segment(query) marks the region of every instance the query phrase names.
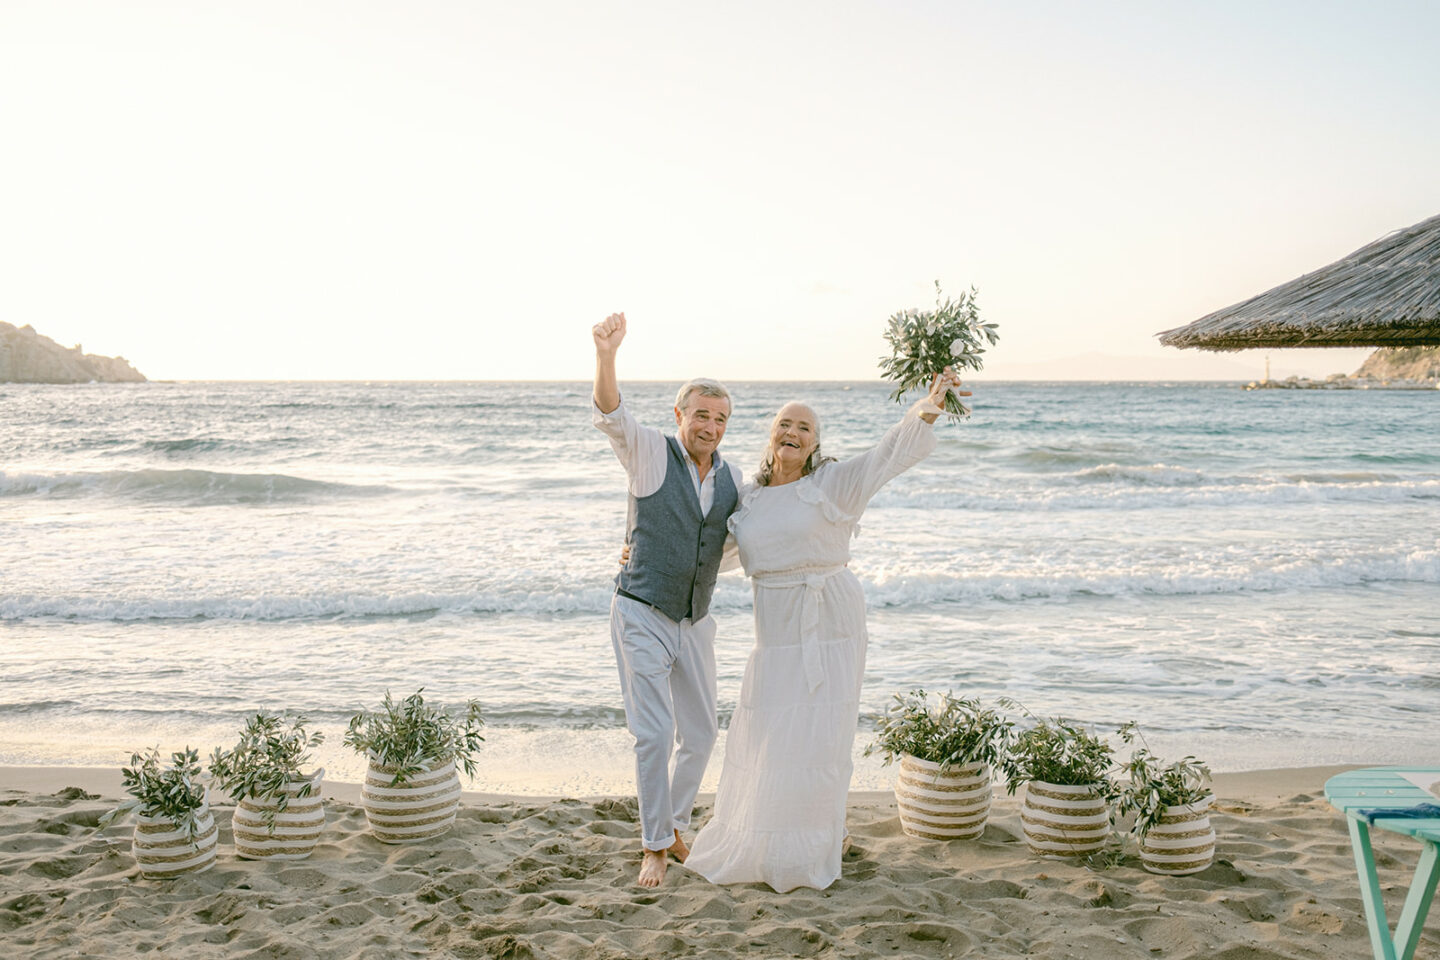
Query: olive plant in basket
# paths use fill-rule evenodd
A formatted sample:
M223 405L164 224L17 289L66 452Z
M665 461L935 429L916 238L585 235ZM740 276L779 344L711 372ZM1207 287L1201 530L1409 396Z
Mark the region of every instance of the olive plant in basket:
M1141 745L1119 769L1126 779L1118 790L1117 813L1135 815L1131 830L1139 840L1143 867L1152 872L1172 875L1192 873L1205 869L1213 861L1216 838L1207 813L1213 800L1210 771L1206 765L1191 755L1168 763L1153 754L1134 723L1121 727L1119 734L1128 744L1139 738Z
M943 768L978 763L997 767L1013 730L1013 721L975 699L956 698L950 693L929 697L922 688L905 695L896 694L886 711L876 719L876 738L866 747L865 754L881 753L885 766L907 755L939 765Z
M1022 826L1031 852L1043 856L1082 857L1101 851L1110 835L1111 819L1109 809L1115 788L1111 776L1114 748L1102 737L1064 718L1045 718L1038 721L1014 738L1002 767L1007 777L1007 789L1012 795L1022 783L1026 788L1021 807Z
M934 377L947 368L981 370L986 346L998 343L997 324L981 322L974 288L955 299L944 297L936 280L936 309L924 311L909 309L895 313L888 321L885 336L892 349L891 356L881 358L879 364L884 377L897 386L890 398L898 402L910 390L928 391ZM944 408L953 420L969 416L970 410L954 392L946 394Z
M426 705L421 690L397 704L388 691L378 712L363 711L351 718L343 743L369 756L369 767L362 790L362 803L375 837L385 843L412 843L440 835L453 824L461 791L457 765L473 778L476 753L483 738L479 733L483 722L478 701L472 700L456 711Z
M207 869L214 863L217 832L204 789L199 782L201 769L198 751L188 747L172 753L169 764L163 764L157 747L144 754L132 753L129 766L122 768L122 784L131 798L100 818L102 827L134 812L137 820L133 849L143 875L148 878L163 879Z
M1007 790L1012 796L1020 785L1034 781L1071 786L1097 786L1107 798L1114 792L1110 774L1114 764L1113 748L1105 739L1070 721L1058 717L1042 719L1013 738L1009 751L1001 766L1007 778Z
M122 785L131 798L101 817L101 826L120 820L132 812L142 816L164 818L185 832L192 841L200 831L198 813L206 804L205 790L198 782L201 772L198 751L188 747L172 754L169 765L162 767L159 747L154 747L147 754L132 753L129 767L122 768Z
M1014 722L973 699L957 698L947 692L933 699L919 688L904 696L897 694L887 711L876 720L876 736L864 753L882 753L886 765L897 759L901 762L894 791L903 831L908 835L928 839L968 839L983 833L990 806L992 771L1002 758Z
M1142 744L1119 769L1126 781L1117 790L1117 814L1134 814L1133 833L1142 838L1159 823L1165 808L1197 804L1211 799L1211 776L1208 766L1191 756L1167 763L1152 753L1135 724L1131 723L1121 728L1119 734L1127 744L1139 739Z
M307 857L313 850L325 823L323 804L317 792L324 770L308 774L302 769L310 762L309 750L324 741L323 733L307 733L307 719L302 715L283 716L261 711L247 721L235 746L228 751L217 746L210 759L210 776L238 802L232 823L235 846L241 857L296 859Z
M317 783L301 769L311 761L309 750L324 742L323 732L307 733L307 719L302 715L281 717L261 710L247 721L235 746L228 751L217 746L212 753L209 765L211 777L235 800L273 800L275 804L264 813L264 820L273 827L275 815L287 811L291 798L305 798L314 793ZM287 793L286 787L293 784L296 790Z
M387 691L378 711L362 711L351 717L343 742L358 752L366 754L381 766L393 770L392 785L401 785L416 775L447 763L456 763L471 777L475 772L475 755L484 739L480 732L483 722L479 702L472 699L459 711L426 705L422 690L397 703Z

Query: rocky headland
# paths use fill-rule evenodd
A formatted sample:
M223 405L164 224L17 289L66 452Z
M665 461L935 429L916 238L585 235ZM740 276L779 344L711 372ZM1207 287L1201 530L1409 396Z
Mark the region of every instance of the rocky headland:
M1268 380L1254 381L1246 385L1244 389L1362 389L1427 390L1440 389L1440 346L1420 346L1418 347L1380 348L1370 355L1358 370L1351 374L1336 373L1319 380L1292 376L1282 380Z
M30 326L17 327L0 321L0 382L36 383L145 382L147 378L122 357L107 357L84 353L80 345L66 348L38 333Z

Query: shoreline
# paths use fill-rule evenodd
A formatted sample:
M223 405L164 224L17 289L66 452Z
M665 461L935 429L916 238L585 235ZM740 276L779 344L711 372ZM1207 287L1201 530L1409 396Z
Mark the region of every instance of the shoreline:
M623 727L586 729L489 727L475 777L464 784L470 792L495 796L552 797L625 796L634 790L633 739ZM1440 748L1413 732L1406 736L1391 736L1378 743L1362 743L1331 731L1327 736L1243 737L1221 738L1213 732L1146 733L1152 749L1162 756L1198 755L1216 775L1297 768L1389 765L1420 761L1440 765ZM0 739L9 749L0 752L0 768L109 769L117 791L119 772L137 744L193 745L205 751L212 745L233 742L237 725L218 721L181 730L175 725L146 731L109 729L97 723L47 733L47 741L27 741L27 729L0 725ZM343 726L335 722L315 725L328 739L314 751L309 769L325 768L327 783L360 783L365 777L365 760L339 743ZM858 729L852 757L851 791L888 791L894 782L894 771L879 755L863 753L874 736L870 730ZM721 730L701 787L702 795L717 790L728 730Z
M1257 800L1278 799L1301 793L1322 794L1325 780L1338 773L1367 765L1365 763L1275 768L1233 773L1218 773L1213 776L1214 791L1218 799ZM110 800L123 797L120 768L51 765L46 766L0 765L0 794L15 791L50 795L72 786ZM550 803L565 800L597 801L623 799L634 794L525 794L463 791L461 804L530 803ZM360 783L325 779L320 793L327 798L355 804L360 803ZM852 802L878 803L893 796L888 790L859 790L850 792ZM715 797L713 791L700 793L696 803L709 805Z

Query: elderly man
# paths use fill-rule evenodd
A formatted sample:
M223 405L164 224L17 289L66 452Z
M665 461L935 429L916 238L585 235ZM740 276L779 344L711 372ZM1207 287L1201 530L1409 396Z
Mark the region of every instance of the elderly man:
M682 861L689 854L679 832L688 828L693 803L717 735L714 623L708 612L727 534L727 519L736 508L742 480L740 471L722 460L717 451L730 415L729 393L716 380L693 380L682 386L675 401L675 435L640 425L622 404L615 372L615 354L626 333L625 316L614 313L592 329L597 354L593 420L607 436L628 477L629 501L626 535L628 557L616 580L610 622L628 728L634 739L643 853L638 882L641 887L657 887L665 876L668 854Z

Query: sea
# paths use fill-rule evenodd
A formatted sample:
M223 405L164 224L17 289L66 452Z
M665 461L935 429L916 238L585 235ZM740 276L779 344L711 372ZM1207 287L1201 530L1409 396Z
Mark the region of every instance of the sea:
M301 711L328 738L313 754L330 780L359 781L364 761L341 743L347 718L390 693L447 705L478 699L487 723L472 789L516 795L630 794L634 769L606 622L626 510L624 474L592 419L588 382L155 382L142 384L0 385L0 765L121 766L135 750L231 747L245 718L260 709ZM855 789L885 789L893 772L863 752L888 701L912 689L1014 703L1012 716L1063 716L1107 733L1133 719L1158 754L1199 757L1218 772L1333 763L1440 761L1440 392L1243 390L1234 383L1055 383L975 381L971 420L937 424L937 451L878 493L863 517L850 562L867 595L870 642L856 746ZM841 458L867 450L904 412L881 382L731 382L735 410L720 451L750 474L776 408L799 398L816 408L826 451ZM739 573L723 576L714 601L721 725L727 725L752 639L750 586ZM623 383L625 401L643 423L671 427L674 383ZM711 790L722 766L722 741L705 782Z

